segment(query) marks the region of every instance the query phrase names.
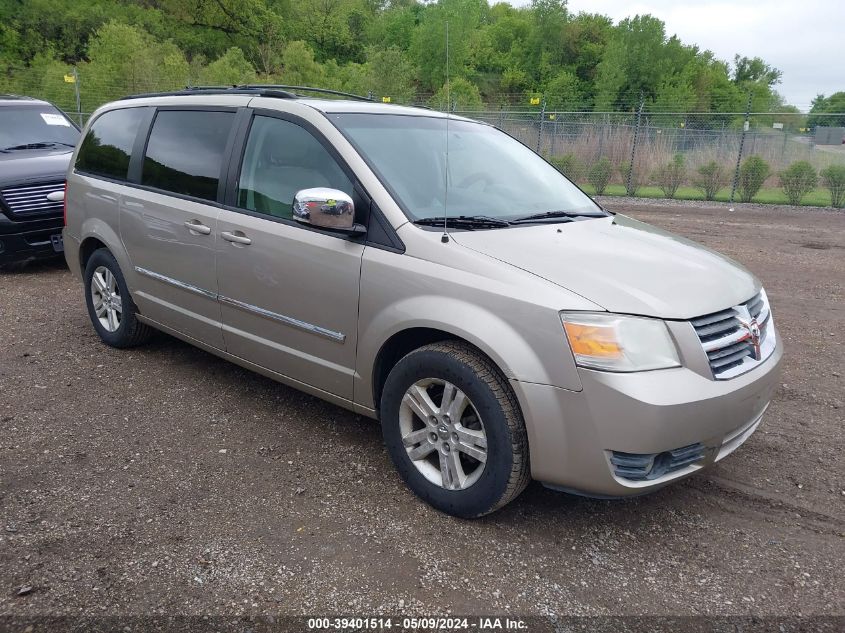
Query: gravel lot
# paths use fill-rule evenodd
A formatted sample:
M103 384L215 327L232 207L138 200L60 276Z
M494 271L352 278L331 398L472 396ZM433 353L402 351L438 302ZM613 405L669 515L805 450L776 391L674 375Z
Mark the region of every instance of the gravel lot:
M743 262L765 282L787 350L782 385L760 429L738 452L712 470L646 497L622 501L589 500L547 490L535 482L515 504L476 522L458 521L428 508L407 491L390 464L375 423L248 372L166 336L134 351L115 351L99 343L85 313L81 286L61 265L36 265L18 273L0 274L0 616L107 614L322 614L509 613L514 614L845 615L845 463L843 447L845 340L845 213L825 210L691 203L663 203L608 198L607 206L702 242Z

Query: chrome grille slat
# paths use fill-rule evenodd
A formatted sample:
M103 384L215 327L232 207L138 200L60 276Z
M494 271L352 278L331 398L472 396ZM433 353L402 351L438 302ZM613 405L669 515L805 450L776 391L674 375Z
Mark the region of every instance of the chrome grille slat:
M696 318L691 321L694 327L698 328L698 327L718 322L735 316L733 309L728 309L707 316Z
M703 339L719 335L723 335L727 332L731 332L735 330L739 327L740 323L736 316L733 316L728 319L709 325L696 328L699 337Z
M742 352L747 353L749 346L747 342L738 342L731 345L709 352L708 353L708 357L711 362L716 360L733 354L737 352Z
M719 369L724 368L743 359L743 358L748 356L752 351L748 345L744 349L733 352L722 357L710 360L710 365L714 372L718 372Z
M705 352L714 378L719 379L729 379L752 368L764 360L774 348L774 331L771 325L771 312L765 291L762 290L745 303L707 315L690 320ZM748 323L749 316L755 320L760 331L758 349L754 345ZM756 361L755 348L760 350L761 359Z
M47 194L64 191L64 181L56 182L39 184L28 186L9 187L0 191L0 197L12 214L18 216L28 216L52 214L61 212L64 204L60 201L53 201L47 200Z

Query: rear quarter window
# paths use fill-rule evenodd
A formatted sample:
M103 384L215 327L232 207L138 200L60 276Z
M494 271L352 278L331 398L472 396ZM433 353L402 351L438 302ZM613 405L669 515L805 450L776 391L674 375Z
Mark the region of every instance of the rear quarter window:
M132 149L141 121L147 108L127 108L108 111L97 118L88 131L78 151L75 168L79 172L126 181Z

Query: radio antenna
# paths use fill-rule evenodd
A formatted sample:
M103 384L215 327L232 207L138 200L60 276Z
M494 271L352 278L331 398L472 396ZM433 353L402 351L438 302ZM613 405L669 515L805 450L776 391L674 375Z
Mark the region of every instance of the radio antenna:
M445 164L444 197L444 231L440 241L443 243L449 243L449 238L447 228L448 206L449 168L449 124L451 104L449 76L449 24L447 20L445 23L445 48L446 54L445 77L445 83L447 103L446 118L445 126L446 130L445 147Z

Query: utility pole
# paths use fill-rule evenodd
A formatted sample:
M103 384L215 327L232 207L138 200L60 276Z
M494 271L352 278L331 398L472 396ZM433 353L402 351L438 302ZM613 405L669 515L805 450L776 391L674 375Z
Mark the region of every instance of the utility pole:
M629 167L626 184L626 194L632 196L634 192L632 190L632 184L635 160L636 152L638 144L642 113L644 105L644 95L641 90L637 115Z
M735 194L738 187L743 151L746 135L749 129L750 113L752 102L752 96L749 91L744 122L740 140L740 142L735 171L729 202L733 205L735 197Z

